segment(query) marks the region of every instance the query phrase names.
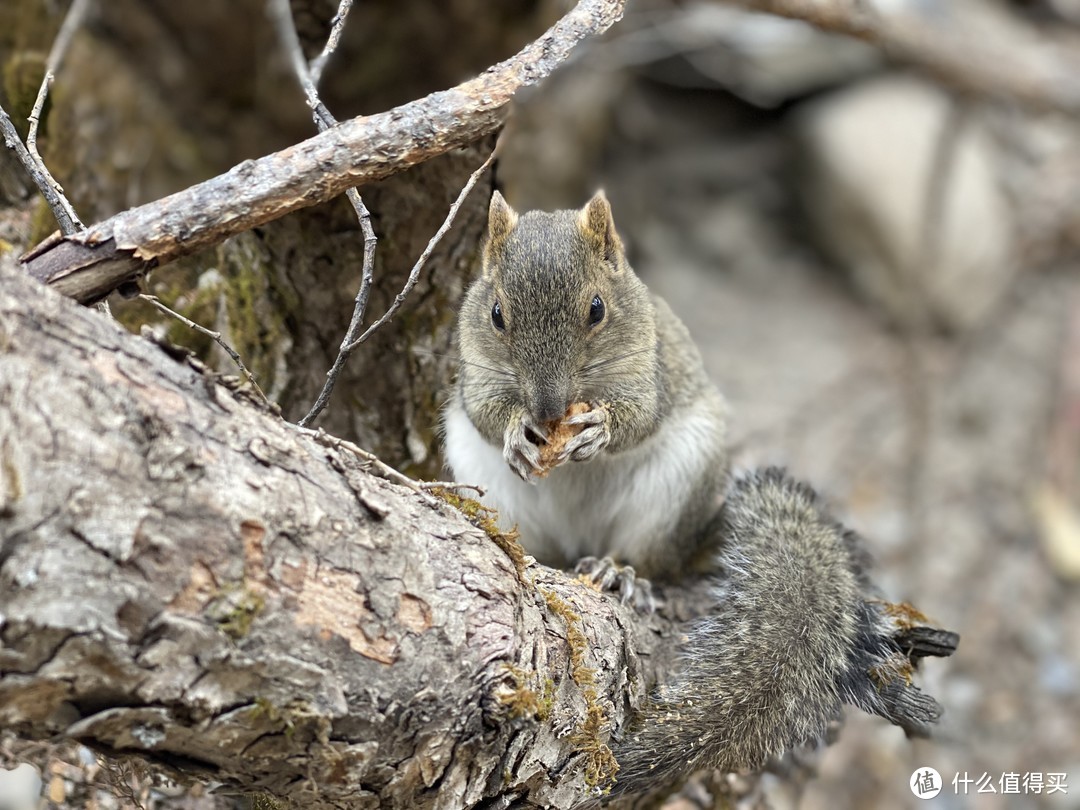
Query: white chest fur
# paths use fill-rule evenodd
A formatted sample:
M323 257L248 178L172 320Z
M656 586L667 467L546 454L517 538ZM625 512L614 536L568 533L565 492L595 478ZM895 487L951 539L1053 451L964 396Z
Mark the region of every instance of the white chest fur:
M680 514L692 488L688 483L698 480L711 460L706 447L713 447L716 419L704 406L671 413L659 431L636 447L615 455L604 454L588 463L569 462L551 471L548 477L529 484L518 478L503 459L502 448L491 445L476 429L456 397L447 408L445 419L447 460L457 481L482 485L488 491L482 502L499 510L501 528L507 529L517 523L524 547L542 562L572 562L583 556L611 556L634 560L637 550L672 531L672 515Z

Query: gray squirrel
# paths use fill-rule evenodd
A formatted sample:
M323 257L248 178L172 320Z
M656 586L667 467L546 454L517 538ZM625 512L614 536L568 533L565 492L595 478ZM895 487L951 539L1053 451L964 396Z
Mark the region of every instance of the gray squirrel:
M516 214L497 191L492 197L479 277L468 290L459 317L460 372L444 415L446 458L456 480L486 487L485 503L497 509L505 529L518 524L524 548L544 564L565 567L584 559L583 569L606 585L617 584L625 599L649 593L637 576L668 582L708 571L717 575L716 610L691 628L681 678L647 706L639 724L612 744L620 769L613 794L644 792L701 768L755 769L794 746L819 740L846 702L884 717L913 734L925 734L941 713L940 706L911 683L911 672L923 656L951 654L959 638L930 626L915 610L882 601L867 577L867 560L859 539L832 519L812 491L775 468L731 478L725 441L727 410L687 330L664 302L648 291L629 266L607 199L599 192L580 210Z

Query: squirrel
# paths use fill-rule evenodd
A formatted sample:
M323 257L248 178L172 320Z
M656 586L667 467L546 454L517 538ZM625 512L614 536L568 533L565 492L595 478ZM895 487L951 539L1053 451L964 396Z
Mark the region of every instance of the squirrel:
M636 576L672 581L701 571L717 575L714 610L690 630L680 681L648 701L637 726L612 741L620 771L611 796L647 791L701 768L756 769L795 746L821 739L845 702L882 716L913 734L925 734L941 713L940 706L911 683L910 674L923 656L951 654L959 637L932 627L912 609L883 602L867 576L867 555L858 537L833 520L811 490L775 469L731 477L726 442L727 405L707 375L691 335L666 304L638 279L627 260L607 199L599 191L581 210L517 214L496 190L492 197L479 277L468 290L459 314L460 372L444 413L445 454L455 479L483 486L505 529L517 523L524 548L542 563L563 567L584 558L586 571L611 586L612 560L624 566L618 578L624 600L635 591ZM579 430L548 460L541 451L560 422Z
M684 574L688 565L705 563L701 553L707 525L715 513L727 473L726 405L709 378L688 331L662 300L651 294L630 268L606 198L598 192L581 211L531 212L518 216L496 190L490 203L488 236L481 257L481 275L467 293L459 315L459 381L445 411L446 458L456 478L487 487L487 503L496 508L505 527L517 525L529 553L542 563L562 568L581 559L611 556L632 567L624 581L632 583L634 572L650 579L670 579ZM572 402L587 401L590 410L564 420L581 430L562 449L555 467L544 480L539 443L547 439L548 425L564 416Z

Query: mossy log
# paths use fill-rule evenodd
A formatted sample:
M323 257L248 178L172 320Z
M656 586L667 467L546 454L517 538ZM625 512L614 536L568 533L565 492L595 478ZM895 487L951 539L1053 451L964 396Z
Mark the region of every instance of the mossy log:
M573 807L610 783L617 773L607 743L645 694L673 665L679 625L661 616L640 616L570 576L535 565L522 568L488 534L447 503L379 478L341 444L322 442L261 409L234 383L6 269L0 289L0 725L25 736L76 738L104 752L136 754L179 773L281 798L306 808L507 806L521 802L557 808Z

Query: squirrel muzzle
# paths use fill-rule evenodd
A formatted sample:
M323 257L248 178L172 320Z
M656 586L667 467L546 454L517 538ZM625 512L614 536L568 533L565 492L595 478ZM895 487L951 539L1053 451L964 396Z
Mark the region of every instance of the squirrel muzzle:
M548 381L543 381L535 390L529 398L528 406L531 415L535 421L541 424L553 422L563 417L570 404L570 399L568 387L558 385Z

